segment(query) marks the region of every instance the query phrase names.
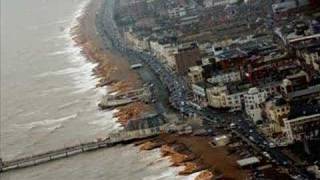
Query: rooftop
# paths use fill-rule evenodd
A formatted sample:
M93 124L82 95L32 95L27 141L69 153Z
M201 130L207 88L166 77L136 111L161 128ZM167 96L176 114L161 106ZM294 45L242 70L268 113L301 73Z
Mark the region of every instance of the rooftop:
M246 54L242 51L241 51L238 49L227 49L223 50L223 52L217 55L216 54L216 58L220 60L221 61L235 58L244 57Z
M296 103L291 104L291 109L289 115L289 119L294 119L303 116L308 116L320 113L320 104L316 103L295 102Z
M297 91L292 92L288 94L288 97L291 99L297 97L305 96L308 95L316 93L319 93L320 91L320 85L317 85L304 89Z

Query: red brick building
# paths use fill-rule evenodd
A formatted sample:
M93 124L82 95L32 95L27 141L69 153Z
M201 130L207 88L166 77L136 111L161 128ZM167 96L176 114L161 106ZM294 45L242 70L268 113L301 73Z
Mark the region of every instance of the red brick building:
M186 75L190 67L195 66L201 63L200 51L196 43L193 43L189 44L184 44L179 47L177 53L175 54L175 58L176 70L179 75Z

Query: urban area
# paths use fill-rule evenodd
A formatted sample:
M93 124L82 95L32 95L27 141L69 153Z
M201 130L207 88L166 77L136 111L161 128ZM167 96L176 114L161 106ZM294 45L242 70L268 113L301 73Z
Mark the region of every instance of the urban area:
M129 46L124 51L142 60L132 65L132 69L139 69L147 63L159 76L163 84L168 88L170 105L180 112L181 118L186 121L191 119L200 123L200 130L191 123L183 129L184 133L198 134L205 133L213 135L212 143L216 145L222 143L234 148L231 152L239 155L238 163L240 167L250 169L254 178L263 178L265 170L271 168L288 175L294 179L313 179L320 178L319 170L320 134L320 65L320 20L319 1L313 0L274 0L270 1L254 0L121 0L116 2L114 18L122 37L120 41ZM158 102L157 98L153 98L152 102Z
M143 150L159 148L163 156L171 156L172 166L185 166L179 175L189 175L196 172L202 172L195 180L224 179L288 179L307 180L320 179L320 0L106 0L96 15L97 32L106 48L127 57L130 71L139 75L140 84L135 82L135 76L121 71L112 78L105 76L100 82L99 86L110 86L111 92L98 103L101 110L117 108L115 115L123 126L122 130L103 139L98 139L94 142L73 146L42 154L5 162L0 159L0 171L12 168L21 168L22 164L31 162L29 166L39 164L38 160L49 161L79 153L123 143L133 143ZM109 64L100 64L95 70L97 74L109 74L124 66L111 69ZM82 40L75 40L79 45ZM94 54L83 49L85 53Z

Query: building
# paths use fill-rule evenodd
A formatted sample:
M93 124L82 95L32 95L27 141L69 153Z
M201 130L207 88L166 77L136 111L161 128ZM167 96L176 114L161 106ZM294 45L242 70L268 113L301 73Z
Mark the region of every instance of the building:
M245 103L245 110L248 116L250 116L252 120L256 123L257 121L262 120L262 110L261 106L266 100L267 96L267 92L264 90L260 90L257 88L250 88L247 94L244 95Z
M170 18L174 18L186 16L187 15L187 11L185 7L175 7L177 8L168 9L168 14Z
M191 84L196 84L196 83L204 81L203 76L203 68L200 66L194 66L189 68L188 77Z
M177 48L173 41L168 39L161 39L160 37L160 40L156 39L150 40L150 49L153 54L161 60L162 60L162 62L167 64L170 68L175 69L175 55L177 52Z
M307 140L316 139L320 137L320 115L319 113L317 114L302 116L297 118L291 119L285 119L284 122L284 130L286 134L288 143L293 143L296 141L302 141Z
M315 70L319 72L320 72L320 45L317 49L309 50L305 50L301 52L301 56L305 61L307 65L311 65L313 68Z
M248 92L246 91L236 91L238 92L234 92L226 95L223 97L226 99L227 107L231 108L230 109L230 111L238 111L242 110L243 105L242 101L243 103L243 99L244 95Z
M202 63L201 62L200 51L196 43L186 43L188 44L183 44L178 47L178 50L176 54L175 55L175 60L176 72L180 75L185 75L187 74L190 67L195 66Z
M284 99L280 96L278 96L266 102L265 109L264 111L267 119L270 121L270 133L273 134L281 133L283 132L284 124L284 119L287 118L288 118L290 111L290 104Z
M207 92L208 104L209 106L215 108L229 108L231 112L232 111L238 111L242 109L242 104L244 95L247 93L247 90L234 90L229 88L228 86L219 84L221 85L219 85L213 86L207 89L206 94Z
M293 101L308 100L312 100L319 99L320 97L320 85L314 85L316 86L311 86L307 88L295 91L290 92L285 96L288 100Z
M194 99L193 101L198 105L201 107L207 107L208 105L208 101L207 97L206 90L211 88L212 86L211 84L203 82L199 82L195 84L192 84L192 88Z
M226 96L227 90L227 88L228 87L220 85L222 86L214 86L206 90L208 100L208 104L210 107L217 108L226 108L227 106L226 99L224 97Z
M294 47L294 51L296 52L297 57L299 57L304 60L305 63L310 67L319 72L320 70L320 41L318 40L319 41L314 41L314 43L305 44L300 47L298 46Z
M232 72L221 73L213 75L212 77L208 79L208 83L209 82L214 84L215 83L228 83L241 81L241 75L239 71L230 71Z
M238 49L224 49L222 53L217 54L214 56L217 64L218 65L220 66L222 70L227 71L231 69L239 69L244 66L245 62L247 62L247 54L244 52Z
M315 139L320 137L320 105L314 98L313 101L306 101L304 100L291 103L290 113L289 114L288 118L284 118L284 127L283 131L286 136L288 143L293 143L296 141L301 141Z
M131 45L136 49L139 51L149 50L150 48L149 42L147 37L143 37L145 36L142 34L137 34L131 30L126 32L125 31L124 35L127 43Z

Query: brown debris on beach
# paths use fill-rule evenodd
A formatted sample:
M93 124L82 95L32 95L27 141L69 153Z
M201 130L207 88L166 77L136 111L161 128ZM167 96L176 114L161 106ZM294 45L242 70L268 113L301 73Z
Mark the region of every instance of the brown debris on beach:
M179 173L179 175L189 175L197 172L201 172L196 178L196 180L209 180L219 176L219 177L223 176L223 179L228 179L241 180L245 178L249 174L244 170L238 168L236 163L237 157L232 156L227 154L226 147L213 147L209 144L210 140L208 137L197 137L190 135L179 136L172 134L163 134L156 138L152 139L148 141L144 141L140 146L140 150L151 150L156 148L160 148L160 151L163 157L168 156L172 166L178 166L185 167Z
M128 120L133 120L137 119L142 118L143 114L144 114L147 112L153 111L152 110L152 108L144 103L138 101L122 107L119 107L118 110L119 111L114 114L114 118L115 116L121 124L125 126L130 121Z
M96 76L100 78L99 83L95 86L100 87L106 86L107 90L111 93L116 92L121 93L129 90L136 89L143 86L143 84L140 78L136 72L131 70L127 59L120 54L109 49L104 48L101 38L97 34L96 24L95 23L96 13L101 6L103 1L92 1L86 8L86 13L82 16L78 18L79 25L72 27L71 32L73 41L82 49L82 53L91 61L98 64L97 65L93 72ZM127 120L138 118L146 111L148 112L152 107L141 102L138 102L119 108L119 112L115 115L119 120L120 123L124 125L129 121Z
M212 180L214 177L213 173L207 170L206 170L202 172L194 179L197 180Z

